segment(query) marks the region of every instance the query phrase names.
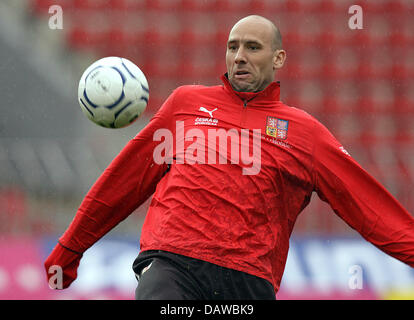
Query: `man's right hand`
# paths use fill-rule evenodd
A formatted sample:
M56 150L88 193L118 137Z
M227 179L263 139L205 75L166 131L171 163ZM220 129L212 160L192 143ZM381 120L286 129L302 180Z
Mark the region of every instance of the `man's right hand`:
M68 288L73 281L77 278L77 271L80 261L82 257L82 254L69 249L58 243L44 263L46 271L48 283L50 288L55 289L63 289Z

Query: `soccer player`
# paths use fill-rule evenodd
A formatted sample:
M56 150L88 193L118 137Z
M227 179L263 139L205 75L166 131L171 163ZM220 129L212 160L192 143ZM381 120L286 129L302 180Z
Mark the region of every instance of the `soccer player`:
M140 241L141 250L132 267L139 280L135 299L275 299L286 263L290 236L298 215L307 206L313 191L329 203L335 213L371 243L386 253L414 267L414 219L397 201L394 197L359 165L325 127L306 112L286 105L280 101L280 84L274 81L276 71L283 66L286 56L279 31L272 22L260 16L248 16L237 22L230 31L226 55L227 72L222 78L223 84L209 87L197 85L179 87L172 93L146 127L126 145L88 192L80 206L71 224L61 237L45 263L48 278L52 276L48 269L54 265L62 266L63 274L63 288L67 287L76 279L78 266L83 253L152 195L152 200L142 229Z

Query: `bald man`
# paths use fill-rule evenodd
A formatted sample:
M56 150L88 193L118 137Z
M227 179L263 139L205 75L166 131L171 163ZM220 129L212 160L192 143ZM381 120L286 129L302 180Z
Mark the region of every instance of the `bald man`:
M297 217L309 202L313 191L328 203L339 216L367 240L388 254L414 267L414 219L381 185L359 166L327 129L306 112L287 106L280 101L280 86L274 79L276 71L282 67L286 58L279 31L271 21L259 16L248 16L235 23L229 34L226 56L227 73L221 77L224 84L210 87L196 85L179 87L173 92L147 126L129 142L96 182L86 196L74 218L45 263L49 283L57 277L52 271L56 265L63 269L62 288L66 288L76 279L78 266L83 253L104 235L153 195L141 233L140 242L141 251L132 265L138 281L135 299L194 300L274 299L279 288L287 257L290 237Z
M286 56L285 52L282 48L282 42L280 32L272 22L267 19L260 16L253 15L242 19L234 25L230 32L227 45L226 62L228 78L234 90L241 92L256 92L265 89L274 79L275 75L275 71L283 66Z

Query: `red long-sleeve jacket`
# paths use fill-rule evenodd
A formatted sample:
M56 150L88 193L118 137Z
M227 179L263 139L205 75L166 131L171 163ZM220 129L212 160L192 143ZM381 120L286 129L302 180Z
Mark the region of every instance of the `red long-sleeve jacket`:
M314 190L348 224L355 229L367 240L388 254L414 267L414 219L382 186L360 167L326 128L306 112L283 104L279 99L280 85L275 82L259 93L240 93L233 90L227 78L223 76L223 85L209 87L201 86L184 86L175 90L145 128L131 140L103 173L87 194L70 226L60 239L61 244L77 252L84 252L154 193L141 233L141 250L164 250L203 260L268 279L278 291L287 258L290 236L298 215L306 207Z

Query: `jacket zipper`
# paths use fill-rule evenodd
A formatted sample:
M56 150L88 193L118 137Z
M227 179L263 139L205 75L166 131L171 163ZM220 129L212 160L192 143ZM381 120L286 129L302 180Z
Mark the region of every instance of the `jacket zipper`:
M240 125L242 127L244 127L246 123L247 106L247 105L249 101L250 100L243 100L243 106L241 118Z

